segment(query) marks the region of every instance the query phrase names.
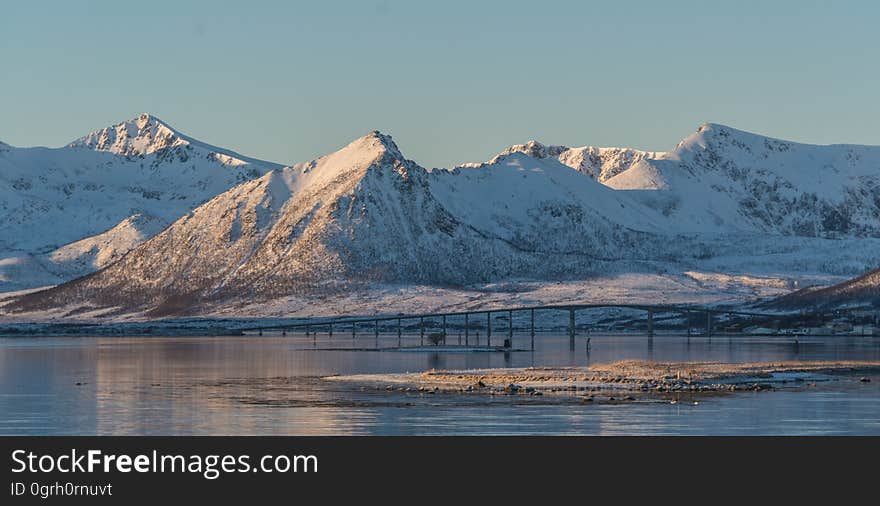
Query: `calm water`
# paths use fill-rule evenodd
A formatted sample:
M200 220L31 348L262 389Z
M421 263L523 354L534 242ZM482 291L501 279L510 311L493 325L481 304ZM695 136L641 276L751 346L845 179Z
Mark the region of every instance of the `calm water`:
M518 367L536 365L582 365L623 359L744 361L799 360L880 360L880 338L853 337L803 338L796 348L789 338L708 338L592 336L591 354L587 355L583 337L572 352L565 336L538 336L536 351L501 353L445 353L349 350L338 348L375 346L373 335L353 339L346 335L315 340L304 336L224 337L37 338L0 338L0 434L601 434L880 434L880 377L864 384L849 378L828 381L811 388L705 397L694 403L560 404L523 396L490 400L468 396L411 394L364 391L322 381L315 377L330 374L419 371L434 368ZM396 346L397 336L380 337L379 346ZM515 347L529 348L528 337L515 339ZM404 344L418 344L417 337L404 340Z

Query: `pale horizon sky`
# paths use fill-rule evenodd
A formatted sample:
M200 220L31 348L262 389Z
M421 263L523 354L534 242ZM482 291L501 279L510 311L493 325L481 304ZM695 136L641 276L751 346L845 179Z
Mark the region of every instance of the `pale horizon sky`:
M624 1L618 2L414 1L230 2L152 0L149 5L121 2L18 2L0 7L0 141L17 146L60 146L87 133L149 111L189 136L251 156L290 165L334 150L373 129L391 134L405 155L427 167L447 167L466 161L483 161L512 144L534 139L550 144L619 146L668 151L705 121L799 142L880 144L880 74L879 3L864 1L839 2L781 1L770 2Z

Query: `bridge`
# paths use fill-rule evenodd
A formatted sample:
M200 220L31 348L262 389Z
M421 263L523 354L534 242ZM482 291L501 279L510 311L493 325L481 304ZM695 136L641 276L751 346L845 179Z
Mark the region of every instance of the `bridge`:
M654 336L654 314L677 313L686 317L688 335L692 334L691 323L694 313L704 320L704 336L713 335L715 315L727 315L758 319L777 320L799 315L793 314L766 313L732 310L704 306L665 304L623 304L575 303L526 306L446 312L346 317L315 318L300 322L248 327L240 330L253 332L280 331L285 335L289 331L305 331L306 335L316 336L318 331L324 330L331 338L335 329L349 328L353 339L357 335L358 329L366 325L371 327L376 337L380 335L380 324L396 324L397 338L402 338L404 322L417 322L422 345L427 331L440 330L428 333L430 337L442 336L444 343L450 318L462 318L465 344L469 344L471 329L477 330L477 337L479 341L479 330L485 330L486 345L491 347L493 332L492 315L507 314L506 338L503 342L503 347L510 347L514 333L513 316L525 313L529 316L529 330L532 350L536 331L535 322L535 311L550 311L568 313L568 335L573 348L576 332L576 312L580 310L601 309L622 309L646 312L646 331L648 336ZM485 317L485 325L479 322Z

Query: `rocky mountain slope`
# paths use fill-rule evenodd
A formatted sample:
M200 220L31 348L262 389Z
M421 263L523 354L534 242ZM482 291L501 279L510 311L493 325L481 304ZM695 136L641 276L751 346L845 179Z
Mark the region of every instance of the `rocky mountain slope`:
M258 177L280 165L244 157L227 150L213 147L181 134L157 118L144 114L136 118L92 133L62 148L18 148L0 143L0 292L62 282L103 267L203 202L239 183Z
M880 308L880 268L852 279L826 287L810 287L783 296L771 302L770 306L788 309L834 308L870 305Z

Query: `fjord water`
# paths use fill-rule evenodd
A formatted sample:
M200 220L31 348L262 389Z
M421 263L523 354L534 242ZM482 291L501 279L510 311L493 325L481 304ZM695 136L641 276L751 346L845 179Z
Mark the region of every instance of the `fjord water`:
M579 337L572 352L567 336L538 335L535 351L478 352L373 351L366 348L397 346L397 336L337 336L276 336L210 337L21 337L0 339L0 434L40 434L266 435L339 434L830 434L880 434L880 377L864 383L850 377L835 378L809 386L766 392L739 392L672 404L664 402L605 404L556 403L524 396L491 398L480 396L436 395L365 390L318 379L324 375L551 365L582 365L626 359L677 361L880 360L880 337L802 337L796 347L792 338L742 337L592 336L588 355L585 337ZM514 338L514 348L529 349L528 335ZM418 336L403 337L403 345L418 345Z

